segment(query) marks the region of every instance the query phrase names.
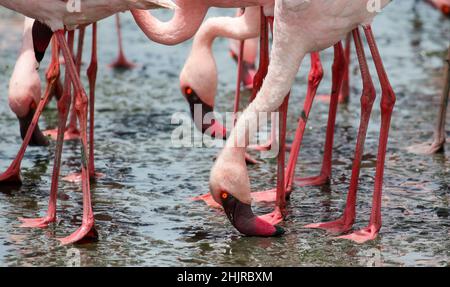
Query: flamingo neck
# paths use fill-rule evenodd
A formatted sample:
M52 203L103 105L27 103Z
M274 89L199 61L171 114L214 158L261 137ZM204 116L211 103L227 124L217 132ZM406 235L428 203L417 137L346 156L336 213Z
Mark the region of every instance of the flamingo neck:
M148 11L131 9L131 12L137 24L150 40L166 45L175 45L190 39L195 34L202 22L206 14L209 7L203 3L195 1L189 6L183 1L178 4L180 7L176 9L174 15L170 21L166 22L161 21L149 13Z

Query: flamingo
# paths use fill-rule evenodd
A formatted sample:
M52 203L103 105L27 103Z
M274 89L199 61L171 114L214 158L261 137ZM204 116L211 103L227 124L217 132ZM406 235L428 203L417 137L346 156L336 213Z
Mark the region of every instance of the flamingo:
M222 205L232 225L243 234L257 236L276 236L283 233L283 229L277 225L286 214L285 204L286 198L284 182L284 161L283 148L279 156L278 185L276 197L277 204L274 212L261 218L255 216L251 209L251 192L249 178L244 159L245 148L237 144L248 145L255 129L248 129L248 123L256 122L258 112L272 112L281 107L281 125L285 124L285 120L287 96L303 59L308 53L322 50L333 45L343 39L352 31L356 42L360 43L359 28L362 25L373 57L382 88L381 107L381 123L372 211L369 224L366 228L341 237L361 243L376 238L381 227L381 200L385 158L391 117L396 98L385 71L371 27L371 23L376 16L376 12L368 9L370 1L337 0L332 2L325 0L308 1L300 0L281 0L275 2L275 30L271 61L266 79L256 98L242 114L212 169L210 177L210 191L215 201ZM359 57L363 74L364 92L361 100L362 118L356 151L355 162L360 162L371 108L375 97L373 85L361 51ZM349 190L347 207L342 218L334 222L311 225L307 227L329 230L336 230L343 233L349 231L355 219L355 204L357 187ZM357 185L359 174L359 165L354 165L352 180ZM390 1L384 0L378 2L383 9ZM337 45L334 51L342 51L342 46ZM281 137L285 129L282 128L280 133Z
M135 67L136 65L126 59L123 47L123 43L122 34L121 23L120 16L121 15L117 14L115 15L116 21L116 26L118 38L118 49L119 53L117 58L114 62L110 64L110 67L117 69L131 69Z
M440 151L442 151L446 142L446 131L445 127L448 103L450 95L450 45L449 47L448 54L445 62L446 62L444 70L444 86L442 94L440 99L440 103L438 115L438 119L435 126L434 131L433 141L408 147L408 151L412 153L426 155L434 154Z
M36 69L36 62L33 47L32 28L34 21L33 19L27 17L24 21L24 30L21 51L14 68L13 74L10 79L9 88L9 106L19 119L21 136L24 139L29 126L35 113L36 109L41 97L41 83L39 75ZM45 146L49 144L48 140L40 130L37 124L31 139L29 145L34 146Z
M89 171L90 165L86 156L89 152L87 140L87 118L88 98L83 87L72 56L73 42L73 33L69 33L69 39L66 40L64 29L72 30L78 26L94 23L93 29L96 29L96 22L104 18L115 14L120 11L132 9L172 8L176 8L175 4L169 0L113 1L87 1L83 2L81 13L71 13L67 8L65 2L57 1L50 1L0 0L0 5L37 20L33 23L32 31L36 61L40 61L51 38L54 37L62 52L66 65L64 89L63 95L58 102L59 119L57 144L48 211L46 217L34 219L21 219L24 227L45 227L56 220L56 197L63 140L66 123L71 102L71 86L73 87L77 117L80 124L80 135L82 147L82 180L83 202L83 216L82 225L73 233L65 238L59 239L62 244L68 244L82 241L86 239L93 239L97 237L97 233L95 229L90 190ZM39 115L36 111L25 140L30 140L31 136L30 130L34 131ZM39 113L43 109L48 91L46 91L45 96L38 105ZM94 50L91 59L96 60ZM93 36L93 45L95 42L95 30ZM91 85L96 81L90 81Z
M192 117L197 128L203 132L207 132L210 135L217 138L226 138L226 130L221 123L213 119L210 125L204 124L203 119L205 114L212 112L214 108L218 82L217 67L212 51L212 45L215 38L220 36L240 40L250 39L259 36L259 22L260 14L259 7L250 7L245 10L244 15L237 17L218 17L210 18L204 22L201 26L194 39L192 49L180 74L180 87L182 92L189 104ZM195 117L196 105L200 106L202 112L201 116ZM239 87L235 91L239 93ZM241 83L238 79L238 85Z
M258 51L258 44L259 39L257 37L252 39L240 40L230 39L230 53L231 57L235 60L239 67L239 62L240 56L242 59L242 79L240 79L246 89L253 89L253 78L256 72L256 59ZM241 16L245 10L241 9L237 9L236 16ZM257 22L257 18L255 17L254 21Z

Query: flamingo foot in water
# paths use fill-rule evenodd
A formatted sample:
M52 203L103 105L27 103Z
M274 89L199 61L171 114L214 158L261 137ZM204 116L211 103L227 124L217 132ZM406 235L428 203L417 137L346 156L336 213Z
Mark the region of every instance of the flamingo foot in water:
M64 181L72 183L80 183L82 180L82 174L80 173L72 173L74 174L70 174L62 179ZM94 179L99 179L105 177L105 174L96 172L94 175L95 176L91 176L91 180Z
M314 223L303 226L306 228L316 229L320 229L324 230L329 233L336 234L340 234L345 233L351 230L352 228L352 224L346 223L346 219L342 216L340 219L333 221L330 222Z
M69 127L66 131L64 135L64 141L68 141L77 140L80 138L80 131L76 128ZM56 129L52 129L54 130L48 130L44 131L44 135L51 137L51 139L56 141L57 139L58 130Z
M339 239L345 239L350 240L359 244L362 244L368 241L374 240L377 238L378 234L380 228L374 225L371 225L358 231L356 231L350 234L337 237Z
M407 148L407 152L420 155L429 155L437 153L442 151L444 147L445 141L440 143L434 142L430 142L414 145Z
M295 183L299 186L301 187L312 186L321 186L326 184L329 183L330 179L330 177L326 175L320 175L318 176L311 177L305 178L301 178L295 179Z
M0 185L20 185L22 184L22 180L20 175L20 171L18 170L7 170L6 172L0 175Z
M25 228L47 228L49 224L55 222L56 220L56 218L51 216L45 216L47 217L39 218L19 218L19 219L22 223L20 226L20 227Z
M123 56L125 55L119 55L118 59L109 65L110 68L117 69L127 70L132 69L136 67L136 64L130 62Z
M284 219L284 217L279 210L280 209L277 209L271 213L257 217L260 219L272 225L276 225L283 221Z
M67 237L58 239L62 245L75 244L75 243L80 244L88 243L97 241L98 239L98 233L94 226L94 222L93 220L90 222L83 222L82 226L75 231L74 233Z

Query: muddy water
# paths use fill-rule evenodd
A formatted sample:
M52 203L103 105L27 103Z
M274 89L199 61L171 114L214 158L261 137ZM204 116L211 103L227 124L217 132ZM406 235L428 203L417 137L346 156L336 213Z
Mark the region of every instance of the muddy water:
M0 189L0 265L15 266L67 265L100 266L136 265L157 266L325 266L330 265L373 266L448 266L450 245L449 232L449 191L450 159L448 153L431 156L417 156L406 153L404 149L408 145L430 139L440 93L442 60L450 37L450 21L422 2L413 10L413 1L395 1L377 20L374 27L389 74L398 97L388 151L383 202L383 227L377 240L364 245L334 239L322 232L303 229L304 224L336 218L344 206L359 121L359 98L361 87L355 58L352 65L352 91L350 104L339 108L334 155L333 178L331 185L319 188L296 188L288 207L290 216L283 224L288 233L280 238L245 238L236 233L220 211L210 209L203 204L190 202L190 198L207 192L209 171L217 149L173 148L170 143L171 133L175 127L170 124L171 114L189 111L178 89L178 75L190 48L190 42L174 47L165 47L151 43L137 29L129 15L124 16L124 34L127 56L139 65L133 71L115 72L106 67L116 55L116 41L113 18L100 23L100 67L96 107L96 166L105 176L92 186L96 224L100 237L100 242L79 246L60 247L55 238L68 235L80 225L82 211L80 186L61 182L59 190L58 223L45 230L19 229L17 217L42 215L46 208L53 162L54 145L48 148L29 148L22 169L24 185L15 189ZM20 44L21 18L2 9L0 29L0 170L5 170L14 156L21 142L18 131L18 124L7 103L7 85ZM364 227L368 222L373 188L380 115L377 101L368 136L359 191L356 228ZM297 176L314 175L320 168L328 106L316 102L306 136ZM231 111L236 67L227 53L228 41L218 39L214 47L220 71L218 111ZM270 160L249 169L255 191L275 186L275 160ZM294 130L306 88L307 60L298 76L291 99L289 129ZM75 141L65 144L62 175L79 170L79 147ZM332 50L322 53L327 75L319 92L326 93L330 90L330 69ZM56 127L56 108L52 102L41 121L41 127ZM212 10L209 15L233 15L233 10ZM269 212L272 205L254 206L258 213Z

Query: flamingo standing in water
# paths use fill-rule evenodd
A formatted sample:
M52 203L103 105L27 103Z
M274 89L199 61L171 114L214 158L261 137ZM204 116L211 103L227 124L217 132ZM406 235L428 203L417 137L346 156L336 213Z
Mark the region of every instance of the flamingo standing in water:
M450 46L449 48L444 69L444 84L443 91L441 96L438 117L434 131L433 141L408 147L408 151L412 153L426 155L434 154L438 152L443 150L446 142L446 128L445 128L447 112L449 98L450 96Z
M121 24L120 15L116 13L115 17L116 21L116 25L118 40L118 56L116 60L112 63L111 62L110 67L117 69L131 69L135 67L136 65L126 59L123 47L123 42Z
M212 50L212 45L216 37L224 37L232 39L244 40L253 38L259 36L259 26L260 12L259 7L248 7L240 17L218 17L210 18L203 23L195 36L191 52L187 59L180 75L180 86L182 92L189 104L192 117L197 128L203 132L217 138L226 138L226 130L221 123L213 119L210 125L204 123L203 121L205 114L214 111L215 97L217 92L218 78L217 67ZM201 116L195 116L196 104L201 108ZM239 79L237 86L241 86ZM239 87L235 91L239 93ZM238 96L235 101L239 101Z
M52 178L52 184L48 211L46 217L34 219L21 219L26 227L45 227L56 220L56 198L60 164L64 133L71 102L71 86L73 86L76 110L79 122L82 148L82 179L83 201L83 218L81 227L71 235L59 240L64 244L79 242L84 239L96 237L91 199L89 176L89 163L86 157L88 153L87 130L87 115L88 99L83 87L72 56L73 40L73 33L69 33L69 41L65 37L65 29L71 30L77 26L94 23L93 44L93 52L92 57L95 68L96 56L95 51L96 35L95 31L96 27L95 22L124 10L134 9L171 8L176 8L175 4L168 0L116 1L111 2L95 1L82 2L82 13L71 13L67 8L65 2L57 1L36 1L0 0L0 5L23 14L38 21L34 22L32 32L36 60L41 60L53 34L62 52L66 65L66 74L63 94L58 103L59 118L58 131L54 168ZM47 88L44 98L40 101L24 142L30 141L31 136L35 129L40 113L45 105L49 88ZM92 93L95 79L91 79L90 83ZM51 12L46 8L52 7ZM88 70L95 71L94 67Z
M308 53L322 50L337 43L352 31L358 45L362 46L358 27L362 24L373 57L382 88L380 138L377 162L372 211L369 224L366 228L341 237L359 242L375 239L381 227L381 200L385 158L391 117L396 98L385 71L370 25L376 15L369 7L370 1L337 0L332 2L324 0L311 1L297 0L281 0L275 2L275 30L271 61L268 73L260 92L239 119L224 148L211 171L210 183L211 193L215 201L222 205L233 226L243 234L258 236L274 236L283 233L282 229L275 225L285 216L286 192L284 182L284 155L282 150L279 156L278 185L276 197L277 201L275 212L261 218L254 215L251 209L251 200L250 183L244 159L245 147L241 147L237 144L248 145L255 129L248 129L248 123L256 123L258 112L273 112L281 106L282 117L281 126L285 125L285 120L287 96L303 59ZM375 96L374 89L364 55L360 50L358 54L363 75L364 91L361 101L362 117L353 167L351 184L343 217L335 222L310 225L308 227L343 233L350 230L355 218L356 193L363 147L369 118ZM379 3L383 9L390 1L384 0ZM342 51L342 46L338 45L334 47L337 52ZM285 128L282 128L280 134L282 138Z
M36 62L34 53L32 33L32 28L34 20L30 18L26 18L24 21L24 30L22 43L22 47L9 83L9 106L19 119L21 136L24 139L29 126L35 113L41 97L41 83L39 75L36 69ZM29 144L32 146L45 146L49 144L48 140L40 130L37 124Z
M230 53L231 57L235 60L239 67L239 60L241 60L242 70L242 79L240 79L246 89L253 89L253 78L256 72L256 61L258 50L259 38L251 38L253 39L241 40L230 39ZM244 9L237 9L236 17L241 16L245 11ZM258 18L255 17L254 21L257 22Z

